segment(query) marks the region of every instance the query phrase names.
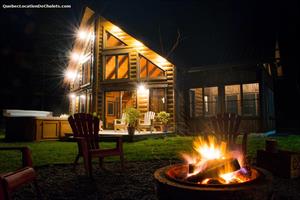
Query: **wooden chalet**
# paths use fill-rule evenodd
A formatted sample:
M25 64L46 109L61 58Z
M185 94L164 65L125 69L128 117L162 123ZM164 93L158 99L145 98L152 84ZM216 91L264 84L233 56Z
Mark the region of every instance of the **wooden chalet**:
M186 134L191 134L206 131L209 117L221 112L233 112L242 116L241 131L258 132L274 130L275 126L274 95L274 78L277 74L275 61L271 63L246 63L214 65L187 68L187 66L176 68L176 74L181 74L175 78L175 66L167 60L146 46L143 42L138 40L116 25L104 18L95 14L91 9L85 8L76 40L74 44L65 80L70 84L70 113L83 112L91 113L97 112L103 122L104 129L113 129L114 119L121 118L124 109L130 106L136 107L141 113L141 119L146 111L158 112L165 111L171 114L171 131Z
M70 85L70 113L83 112L90 113L97 112L103 122L104 129L113 129L114 119L121 118L122 114L127 107L136 107L141 113L141 119L146 111L151 111L157 113L161 111L165 111L171 114L171 131L176 127L174 122L175 116L174 79L175 66L164 58L133 37L116 25L104 18L95 14L91 9L85 8L78 32L78 36L75 41L66 74L66 80Z

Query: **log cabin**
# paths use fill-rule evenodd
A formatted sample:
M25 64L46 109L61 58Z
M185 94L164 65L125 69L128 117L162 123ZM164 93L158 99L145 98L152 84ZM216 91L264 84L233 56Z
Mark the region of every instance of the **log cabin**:
M267 62L252 62L201 66L197 67L179 66L175 68L174 64L146 46L140 41L115 24L96 14L90 8L85 8L78 32L78 36L75 40L70 61L68 65L65 81L70 85L70 113L83 112L91 113L97 112L103 122L104 129L113 129L114 119L120 118L126 107L134 106L141 112L141 119L145 112L150 111L158 112L165 111L171 114L171 131L184 134L192 134L206 131L209 117L221 112L233 112L242 116L241 131L258 132L273 130L275 126L274 95L274 78L276 74L276 67L273 61Z
M70 113L82 112L91 113L96 112L100 117L103 122L103 129L113 129L113 124L115 119L120 119L124 110L128 107L136 107L140 112L142 117L148 111L152 111L156 113L163 111L170 113L170 131L174 131L175 127L174 121L175 117L174 78L175 66L170 62L149 48L140 41L127 33L118 26L101 16L96 15L92 10L86 7L84 11L78 32L78 36L75 41L66 74L66 80L70 86Z

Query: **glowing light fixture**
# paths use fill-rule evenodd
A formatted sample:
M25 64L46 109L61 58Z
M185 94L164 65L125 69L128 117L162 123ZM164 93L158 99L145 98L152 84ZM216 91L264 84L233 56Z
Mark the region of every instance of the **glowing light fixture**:
M82 31L78 31L78 38L81 40L86 40L84 39L88 38L88 33L84 31L80 30Z
M81 99L85 99L86 97L87 96L83 94L81 95L80 96Z
M69 96L72 100L73 99L77 96L73 93L70 93Z
M74 80L76 77L76 72L74 71L67 71L66 70L65 75L68 80Z
M141 95L148 95L149 91L150 90L146 88L144 84L140 84L138 87L138 93Z
M80 55L77 53L73 52L72 54L71 52L71 59L75 61L78 61L80 59Z

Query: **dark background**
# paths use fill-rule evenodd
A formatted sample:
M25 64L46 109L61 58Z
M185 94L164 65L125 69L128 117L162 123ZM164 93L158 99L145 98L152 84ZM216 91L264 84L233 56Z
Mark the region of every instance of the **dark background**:
M253 61L273 61L275 41L278 40L280 48L284 73L284 78L278 82L276 88L277 96L276 103L278 120L289 119L296 122L299 118L300 87L299 80L299 33L298 29L300 16L299 2L295 0L276 2L278 1L251 1L229 0L195 1L189 0L119 1L115 0L95 1L39 1L30 3L49 4L69 4L73 7L69 9L1 9L1 44L0 53L1 57L0 80L0 110L9 108L18 109L32 109L53 111L55 114L68 113L67 90L62 81L69 55L84 6L89 6L96 12L118 25L130 34L172 61L178 68L184 68L214 64L222 64ZM170 51L176 40L178 32L180 33L179 44L174 51ZM5 4L19 4L15 1L4 1L1 6Z

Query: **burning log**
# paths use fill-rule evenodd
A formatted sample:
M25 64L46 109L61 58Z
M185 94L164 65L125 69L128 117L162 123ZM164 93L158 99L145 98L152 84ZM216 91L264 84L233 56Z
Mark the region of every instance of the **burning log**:
M220 160L210 160L207 162L207 166L205 170L198 173L194 175L187 177L186 180L190 182L199 182L204 179L207 178L216 178L218 177L220 172L224 172L225 171L228 173L236 171L240 169L241 168L237 159L231 158L230 159Z

